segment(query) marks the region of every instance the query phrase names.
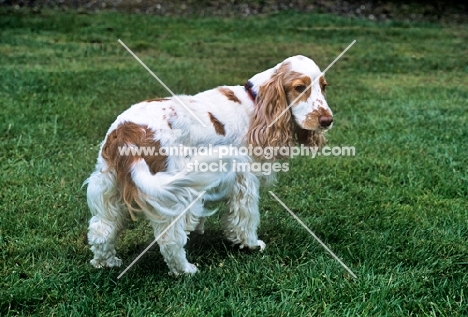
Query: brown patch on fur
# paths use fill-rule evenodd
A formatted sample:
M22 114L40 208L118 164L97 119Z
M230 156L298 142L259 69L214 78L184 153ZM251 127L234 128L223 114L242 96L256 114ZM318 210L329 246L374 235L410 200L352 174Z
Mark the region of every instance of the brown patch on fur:
M147 102L161 102L171 100L168 98L153 98L155 99L149 99L145 101Z
M325 78L323 77L325 76L321 76L319 79L319 82L322 94L325 94L325 91L326 87L328 84Z
M257 99L257 105L255 109L254 115L251 121L248 133L248 143L255 147L258 146L264 148L268 146L277 147L290 147L294 145L297 137L294 131L295 123L290 110L281 115L281 114L300 93L295 88L302 85L308 87L312 81L309 77L297 72L291 70L291 64L288 62L282 64L266 83L259 88ZM305 100L310 97L311 92L309 88L299 100ZM267 127L274 121L276 122L269 128ZM275 159L283 157L277 156Z
M284 87L287 95L288 103L292 102L300 95L302 91L298 91L298 89L307 88L311 84L311 80L309 76L302 76L298 78L291 81L293 82ZM311 88L310 88L295 102L297 103L306 101L310 96L311 94ZM298 76L301 75L295 72L291 72L293 76Z
M137 124L130 122L124 122L109 134L102 149L102 156L106 161L110 169L115 170L122 198L128 209L132 219L136 219L134 213L136 211L147 210L146 202L140 197L139 191L132 179L131 174L131 168L134 163L140 159L144 159L152 174L166 170L167 166L166 156L138 154L133 155L130 151L128 155L121 155L119 148L132 147L144 147L148 148L153 147L155 151L154 153L158 152L161 146L160 142L154 139L154 132L146 126Z
M214 127L215 131L217 134L225 136L225 131L224 124L219 121L211 112L208 112L209 117Z
M307 115L305 119L302 123L302 126L306 129L311 130L315 130L320 128L321 126L319 121L319 117L322 116L332 116L330 112L327 110L323 108L317 108L319 109L313 111Z
M228 88L224 87L218 87L218 90L229 100L240 104L241 102L232 90Z

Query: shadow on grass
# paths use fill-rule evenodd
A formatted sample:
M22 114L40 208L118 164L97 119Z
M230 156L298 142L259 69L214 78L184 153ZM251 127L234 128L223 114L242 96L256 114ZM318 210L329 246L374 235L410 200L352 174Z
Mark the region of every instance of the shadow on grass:
M230 254L239 255L243 254L256 253L248 249L239 249L239 245L232 245L229 241L225 239L221 230L214 230L208 229L202 234L193 232L189 235L189 239L185 247L188 261L196 264L198 268L202 271L208 267L215 265L228 259ZM153 247L144 254L133 266L128 272L135 276L160 275L167 275L168 268L161 254L157 245L153 245ZM126 268L134 259L138 257L149 244L153 242L152 239L145 242L138 243L135 247L130 250L123 250L117 254L124 262L120 270Z

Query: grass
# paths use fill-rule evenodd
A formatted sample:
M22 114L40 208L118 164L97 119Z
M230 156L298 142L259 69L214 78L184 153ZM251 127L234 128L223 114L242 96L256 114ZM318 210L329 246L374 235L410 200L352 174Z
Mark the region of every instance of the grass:
M468 142L468 59L468 26L393 22L380 23L323 15L288 13L243 19L227 18L175 18L107 13L87 15L47 12L32 14L21 10L14 13L2 9L0 16L0 147L0 315L5 316L399 316L468 316L467 294L468 290ZM324 69L354 38L358 42L327 73L329 103L335 114L335 125L328 135L330 146L356 146L356 157L301 158L290 161L290 172L281 174L273 191L360 277L354 281L264 189L261 198L262 225L258 233L268 246L263 254L241 252L223 240L216 215L209 220L205 236L193 236L187 247L189 260L198 264L202 272L190 277L171 278L157 248L152 249L122 279L116 280L122 269L94 270L88 263L92 256L85 239L89 215L82 183L93 169L99 144L116 116L134 102L168 94L116 40L123 40L174 92L191 94L220 85L243 84L249 77L296 53L310 56ZM119 240L118 251L126 266L153 240L147 222L139 221Z

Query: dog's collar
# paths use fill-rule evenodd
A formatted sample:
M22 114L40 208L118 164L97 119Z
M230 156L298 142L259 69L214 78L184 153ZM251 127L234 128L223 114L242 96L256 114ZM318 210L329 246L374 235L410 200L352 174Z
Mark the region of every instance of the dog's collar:
M244 86L245 89L251 99L255 104L256 101L257 94L253 89L253 83L249 81L247 81Z

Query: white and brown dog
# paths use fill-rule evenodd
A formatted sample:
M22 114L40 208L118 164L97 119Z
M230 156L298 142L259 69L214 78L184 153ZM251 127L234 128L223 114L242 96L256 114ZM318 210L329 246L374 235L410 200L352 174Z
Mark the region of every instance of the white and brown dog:
M258 208L259 188L265 175L246 170L224 169L205 173L185 167L194 162L213 162L214 156L188 155L158 155L161 149L186 147L193 148L211 146L218 148L225 146L244 147L290 147L298 143L319 147L324 141L323 133L332 126L333 117L324 95L326 82L318 66L309 58L302 56L293 56L272 68L255 75L243 86L223 86L191 96L180 95L175 98L149 100L136 104L121 114L109 129L100 149L95 171L87 180L87 198L92 217L89 223L88 240L95 257L90 262L96 268L120 266L122 261L116 257L115 245L118 235L125 227L128 220L135 217L135 213L144 213L151 223L156 238L195 200L200 193L205 192L204 196L189 208L183 217L173 224L158 241L164 259L173 274L197 272L197 268L187 261L184 248L189 232L196 230L203 231L203 217L212 213L204 209L204 201L227 200L228 209L222 216L222 225L227 239L241 247L264 249L265 245L257 236L260 217ZM242 154L225 156L221 161L231 166L235 162L267 162L266 157ZM278 155L269 161L282 158ZM288 109L291 102L295 103Z

